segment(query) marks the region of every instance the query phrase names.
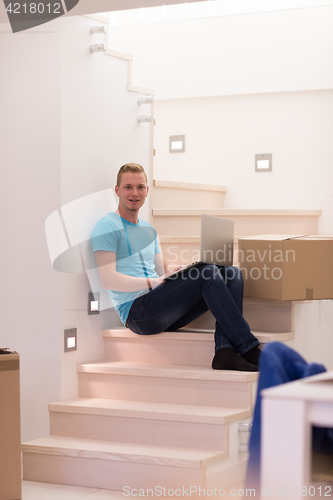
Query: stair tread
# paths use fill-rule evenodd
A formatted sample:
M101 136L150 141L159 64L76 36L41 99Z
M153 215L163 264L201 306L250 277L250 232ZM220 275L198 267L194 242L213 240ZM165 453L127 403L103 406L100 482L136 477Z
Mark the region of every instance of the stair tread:
M168 447L152 445L145 445L77 438L73 438L57 436L49 436L27 442L22 444L22 451L26 453L42 453L46 454L108 460L119 461L136 462L148 464L171 465L182 467L202 468L228 458L228 452L218 452L210 450L198 450Z
M114 374L132 376L152 376L162 378L171 378L220 381L227 382L250 382L258 379L258 372L251 372L227 370L213 370L212 368L203 366L179 365L150 365L125 361L110 362L100 361L101 362L90 363L77 365L77 372L82 373Z
M224 216L240 216L244 217L259 216L322 216L322 210L318 210L280 209L238 209L234 210L230 209L190 209L153 209L153 216L200 216L204 213L209 215Z
M182 243L200 243L201 239L202 238L198 235L181 236L177 235L174 236L170 235L159 235L159 239L161 243L175 243L173 242ZM239 238L243 238L248 237L245 235L235 235L233 240L238 240Z
M183 330L180 330L172 332L163 332L157 335L151 336L138 335L127 328L121 328L117 329L111 329L103 330L103 338L134 338L140 341L148 340L148 336L150 340L188 340L207 341L207 334L203 333L204 334L197 333L193 331L191 332L183 332Z
M294 339L295 337L295 333L293 332L287 332L277 333L271 332L265 333L267 332L253 332L254 336L256 336L258 339L260 343L267 343L275 341L279 341L282 342Z
M216 424L225 424L246 418L251 416L251 410L247 409L225 408L169 404L116 400L88 398L75 398L72 399L49 404L49 411L53 412L98 415L148 419L159 420Z
M168 340L191 341L209 341L214 342L214 329L196 329L183 327L182 329L172 332L163 332L157 335L152 340L151 336L142 336L138 335L126 328L122 328L111 330L103 330L103 338L130 338L135 339L139 342L150 341L163 341ZM286 332L280 333L270 332L252 331L253 335L262 343L268 343L276 340L281 341L285 341L293 339L295 337L294 332Z
M270 332L252 331L253 335L258 338L259 342L264 344L275 341L281 341L281 342L294 339L295 337L294 332L284 332L280 333L276 332ZM193 335L192 339L194 340L195 335L207 336L211 335L211 339L209 338L213 343L214 339L214 329L195 329L187 330L185 327L181 329L182 332L187 333Z
M195 243L200 244L201 240L201 236L164 236L163 235L159 236L160 243L185 243L183 244Z
M173 181L168 181L158 180L154 179L153 184L156 187L178 188L181 189L190 189L195 190L206 191L227 192L228 187L224 186L197 183L193 183Z

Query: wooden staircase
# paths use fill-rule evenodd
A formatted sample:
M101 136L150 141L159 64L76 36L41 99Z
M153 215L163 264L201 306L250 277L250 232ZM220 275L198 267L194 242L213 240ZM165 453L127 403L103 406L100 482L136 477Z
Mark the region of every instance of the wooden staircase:
M179 263L186 264L198 259L200 244L200 222L202 213L233 220L235 225L235 265L237 265L238 238L252 235L273 233L282 234L318 234L318 222L322 210L232 210L224 208L224 200L227 188L223 186L201 185L190 183L159 181L154 180L153 189L153 208L151 216L151 223L158 232L165 260L171 264Z
M201 214L204 213L233 220L235 225L234 256L234 265L238 265L238 238L258 234L318 234L318 225L321 210L225 210L224 201L227 190L225 186L200 185L191 183L160 181L154 180L153 207L151 218L151 223L158 232L164 257L168 264L187 264L200 258L200 228ZM294 303L287 301L282 302L278 301L244 298L244 316L253 331L261 343L273 341L287 341L294 339ZM199 333L213 333L215 329L215 318L208 312L181 330Z
M211 370L211 363L214 353L214 319L209 312L181 330L146 336L139 336L125 328L103 331L105 358L102 362L78 365L79 397L71 400L50 404L50 436L23 444L23 477L27 480L118 490L125 488L146 490L158 487L181 491L181 497L187 496L183 489L191 488L193 498L196 488L230 488L244 481L247 458L244 448L249 435L238 432L238 424L250 422L258 373ZM321 211L233 211L224 209L225 187L204 186L182 183L154 181L152 223L159 233L163 250L167 257L171 246L177 262L186 262L192 260L191 252L198 251L201 212L234 219L236 236L270 232L318 234L318 218ZM285 341L294 338L294 303L254 299L244 299L244 315L261 344L274 340ZM170 209L170 199L174 209Z
M241 481L245 472L246 454L237 451L243 436L239 437L237 427L239 422L248 422L251 415L257 373L211 370L210 365L214 349L212 336L182 333L164 333L155 336L141 337L126 329L104 331L105 361L77 366L79 381L79 397L72 400L49 404L51 436L23 444L24 479L29 480L119 490L127 486L133 489L154 488L160 485L169 489L196 487L209 488L216 486L227 488ZM189 354L196 352L196 356L182 360L178 351L182 341L189 349Z

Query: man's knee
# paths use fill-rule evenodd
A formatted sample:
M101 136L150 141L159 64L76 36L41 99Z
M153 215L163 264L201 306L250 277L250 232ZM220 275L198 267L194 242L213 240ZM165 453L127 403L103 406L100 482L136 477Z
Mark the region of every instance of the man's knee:
M194 268L190 271L195 271L196 275L195 277L197 278L200 276L205 280L215 279L216 277L221 278L221 273L225 282L232 281L238 282L243 285L243 278L242 273L240 269L234 266L228 266L221 270L221 268L213 264L207 264L199 268ZM194 278L193 274L191 277Z
M207 280L214 279L219 272L219 268L216 266L212 264L207 264L201 268L201 275L203 279Z
M225 272L225 279L226 283L229 281L233 281L238 283L241 285L243 285L243 277L241 269L234 266L227 266Z

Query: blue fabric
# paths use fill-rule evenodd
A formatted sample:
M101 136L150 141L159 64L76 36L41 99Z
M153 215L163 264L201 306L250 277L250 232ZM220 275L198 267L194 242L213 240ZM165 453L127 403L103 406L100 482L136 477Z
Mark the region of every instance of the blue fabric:
M158 276L155 270L155 255L161 253L158 244L156 232L149 223L141 220L136 224L130 222L115 213L112 212L107 215L98 221L91 235L91 244L94 252L101 250L108 251L116 253L116 268L117 272L130 276L156 278ZM127 320L128 314L134 300L139 296L147 292L146 290L131 292L121 292L114 290L109 290L109 294L122 322L125 326Z
M261 355L259 363L260 373L258 384L257 395L249 445L249 450L250 454L245 484L249 488L254 488L259 492L260 484L260 457L261 435L261 390L313 375L327 371L322 364L313 363L309 364L294 350L285 345L278 342L272 342L265 346ZM317 439L318 448L320 448L319 440L324 439L325 433L318 430Z
M180 274L176 279L165 282L134 301L128 319L129 328L136 333L143 335L156 334L167 330L172 331L186 325L200 316L209 309L212 313L216 320L215 339L215 351L224 348L234 348L238 352L243 355L259 344L258 340L253 336L247 323L242 315L243 281L240 270L232 266L227 266L220 269L213 265L205 265Z

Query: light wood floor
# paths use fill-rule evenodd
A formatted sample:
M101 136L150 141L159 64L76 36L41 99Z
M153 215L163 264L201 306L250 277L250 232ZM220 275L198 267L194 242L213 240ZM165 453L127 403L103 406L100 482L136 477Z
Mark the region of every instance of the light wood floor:
M116 491L96 489L53 484L27 481L22 481L22 500L75 500L81 498L88 500L123 500L127 498L132 500L136 497L130 496L126 496L120 491ZM227 497L232 497L233 500L239 500L247 496L242 493L243 484L239 484L231 490L226 490L225 495ZM181 497L171 496L173 497L161 496L162 500L174 500ZM200 499L192 495L193 500L205 500L206 497L201 496ZM210 499L217 499L222 497L212 495L214 496L209 496ZM140 497L143 498L155 498L153 497ZM239 491L241 496L236 493Z
M87 500L123 500L131 497L125 497L122 492L116 492L108 490L102 490L87 488L52 484L26 481L22 481L22 500L74 500L83 498Z

